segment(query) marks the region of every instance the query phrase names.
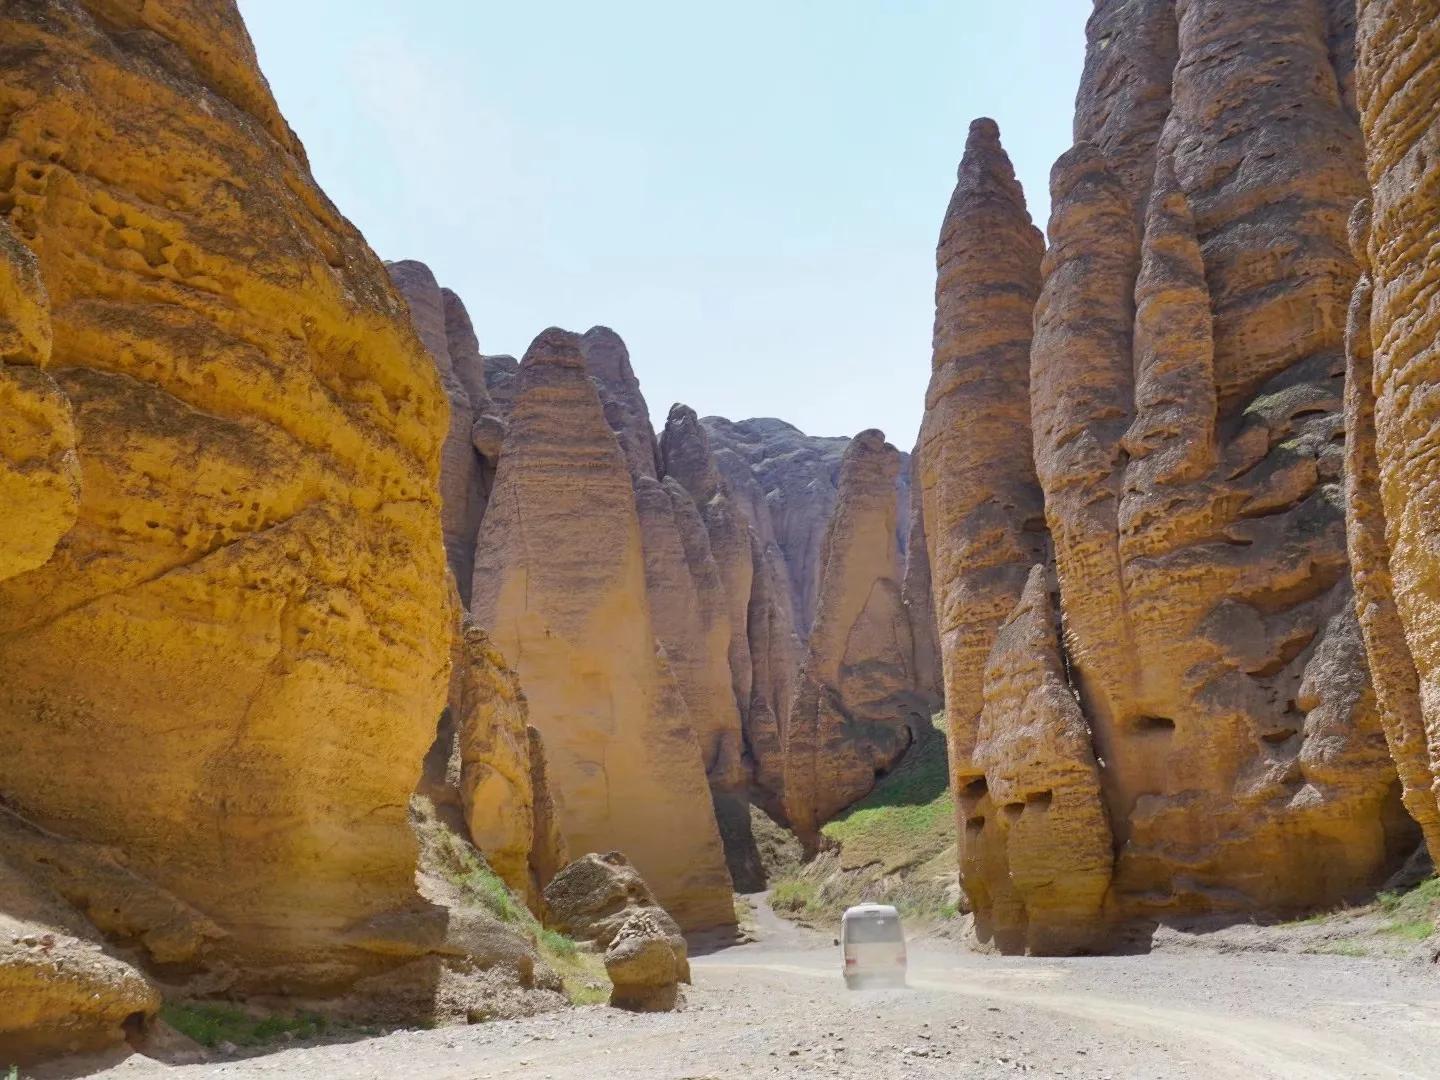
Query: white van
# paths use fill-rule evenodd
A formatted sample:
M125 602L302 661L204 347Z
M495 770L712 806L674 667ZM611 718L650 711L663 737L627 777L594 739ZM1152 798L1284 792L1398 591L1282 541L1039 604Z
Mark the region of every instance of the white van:
M871 985L905 986L907 957L904 935L899 913L893 905L865 904L848 908L843 915L839 942L842 954L843 972L847 987L851 989Z

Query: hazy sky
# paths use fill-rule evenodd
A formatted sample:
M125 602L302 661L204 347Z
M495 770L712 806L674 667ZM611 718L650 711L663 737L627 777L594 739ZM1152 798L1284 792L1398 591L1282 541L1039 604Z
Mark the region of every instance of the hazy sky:
M777 415L814 434L848 434L877 425L905 450L916 436L928 373L936 238L970 119L983 114L997 119L1039 225L1046 219L1049 165L1067 147L1089 3L1078 0L731 0L724 4L575 0L240 0L265 73L289 122L305 142L318 181L384 259L419 258L467 302L483 351L520 354L538 331L551 324L582 330L601 322L623 334L658 427L673 400L733 418Z

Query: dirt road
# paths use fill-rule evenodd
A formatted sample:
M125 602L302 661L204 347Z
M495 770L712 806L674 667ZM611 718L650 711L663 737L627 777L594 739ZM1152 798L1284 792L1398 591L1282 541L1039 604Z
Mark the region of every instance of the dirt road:
M831 939L796 929L760 908L761 941L696 958L688 1008L675 1014L637 1016L594 1007L523 1020L425 1032L402 1032L345 1044L298 1046L255 1058L171 1068L135 1055L94 1075L117 1078L393 1078L567 1080L721 1080L777 1076L885 1080L970 1077L1169 1078L1298 1078L1302 1080L1440 1078L1440 973L1431 967L1335 956L1179 953L1061 960L1004 959L971 954L948 942L911 942L910 989L850 992L843 988Z

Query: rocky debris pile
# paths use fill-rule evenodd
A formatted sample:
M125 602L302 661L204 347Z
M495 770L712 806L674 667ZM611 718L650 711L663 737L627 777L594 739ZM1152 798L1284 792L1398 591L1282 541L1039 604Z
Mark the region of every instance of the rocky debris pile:
M670 1011L679 1003L680 962L665 930L651 912L640 911L630 915L624 922L604 953L605 968L612 983L611 1006L636 1011Z

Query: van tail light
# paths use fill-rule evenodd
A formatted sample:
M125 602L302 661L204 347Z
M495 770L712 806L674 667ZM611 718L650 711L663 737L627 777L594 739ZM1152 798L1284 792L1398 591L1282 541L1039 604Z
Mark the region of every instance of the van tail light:
M844 965L847 967L851 967L857 965L857 960L853 957L848 957L848 956L844 958Z

